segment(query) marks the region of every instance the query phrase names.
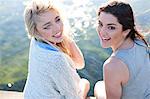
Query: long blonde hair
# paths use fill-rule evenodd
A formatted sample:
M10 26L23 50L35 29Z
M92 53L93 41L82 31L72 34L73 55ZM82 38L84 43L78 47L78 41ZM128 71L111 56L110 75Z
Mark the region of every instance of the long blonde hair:
M28 3L27 5L24 12L24 18L26 29L27 33L28 31L28 36L29 38L33 37L44 40L45 42L45 40L41 38L40 34L37 32L36 25L37 25L36 21L38 20L38 16L43 13L49 11L51 9L53 9L58 12L58 7L57 9L55 5L54 7L54 4L50 1L47 3L46 3L42 0L34 0L30 2L29 1L29 5ZM69 55L70 55L67 45L67 44L66 40L64 40L61 42L56 44L63 52ZM68 38L69 38L68 40L72 39L67 33L63 34Z

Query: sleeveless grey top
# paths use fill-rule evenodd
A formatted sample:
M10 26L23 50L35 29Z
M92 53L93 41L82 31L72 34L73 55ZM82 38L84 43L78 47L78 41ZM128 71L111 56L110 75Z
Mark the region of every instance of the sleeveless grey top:
M120 99L150 99L150 49L141 41L136 39L132 48L123 50L119 50L114 53L113 53L111 57L115 57L121 60L128 66L129 74L129 80L126 84L122 86L122 98Z

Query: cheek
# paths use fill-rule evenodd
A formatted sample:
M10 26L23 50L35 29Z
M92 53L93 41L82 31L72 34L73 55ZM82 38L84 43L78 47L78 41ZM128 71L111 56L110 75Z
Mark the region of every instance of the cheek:
M45 31L42 36L45 38L48 38L52 36L52 32L50 31Z
M99 28L97 27L96 31L97 31L99 38L101 38L101 33Z
M44 35L47 37L51 37L52 36L52 32L48 32Z
M101 34L102 36L101 32L98 32L99 38L103 38L102 37Z
M122 34L119 32L114 33L110 34L111 38L113 42L117 42L121 40L122 38Z

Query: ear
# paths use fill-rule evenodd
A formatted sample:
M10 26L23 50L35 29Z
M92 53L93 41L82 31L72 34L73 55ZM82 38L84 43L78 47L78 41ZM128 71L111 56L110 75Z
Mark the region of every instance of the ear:
M123 32L123 36L126 37L129 33L131 30L132 29L128 29L124 31Z

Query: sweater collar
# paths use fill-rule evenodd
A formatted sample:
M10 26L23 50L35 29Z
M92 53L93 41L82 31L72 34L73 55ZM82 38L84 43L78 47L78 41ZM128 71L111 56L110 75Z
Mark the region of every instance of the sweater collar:
M52 45L45 43L47 42L42 42L37 40L34 38L33 38L35 42L35 44L42 48L49 50L58 52L59 50L55 47Z

